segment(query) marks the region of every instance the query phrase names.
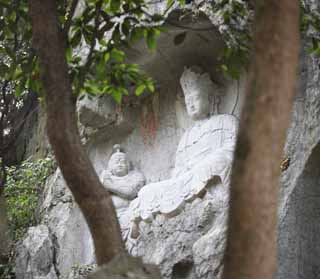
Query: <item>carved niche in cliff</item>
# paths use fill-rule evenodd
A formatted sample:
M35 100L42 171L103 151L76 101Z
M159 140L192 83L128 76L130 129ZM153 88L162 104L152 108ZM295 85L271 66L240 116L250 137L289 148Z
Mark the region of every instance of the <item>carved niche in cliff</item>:
M129 209L131 215L132 227L132 237L138 237L138 225L141 220L148 221L152 220L156 214L160 213L169 216L173 216L179 213L185 203L193 200L197 197L203 197L207 192L210 196L210 188L220 183L227 187L229 182L237 131L238 121L235 116L228 114L210 115L209 94L215 87L208 73L204 73L199 67L193 67L184 70L180 82L184 93L186 106L188 114L195 122L184 134L181 139L176 153L175 164L171 178L158 182L148 184L140 190L136 199L131 202Z

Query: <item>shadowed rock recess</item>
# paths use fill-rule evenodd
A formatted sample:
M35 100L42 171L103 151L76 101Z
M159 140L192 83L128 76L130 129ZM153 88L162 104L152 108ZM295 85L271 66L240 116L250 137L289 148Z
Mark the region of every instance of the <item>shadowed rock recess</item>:
M124 265L120 267L117 262L113 262L99 270L95 275L89 275L90 279L105 278L106 274L111 278L143 278L152 273L154 264L160 267L162 279L221 279L227 228L227 212L229 204L229 179L238 122L243 101L245 75L238 82L227 80L216 70L218 53L224 45L220 35L210 21L201 13L197 20L186 17L178 24L186 27L168 26L168 32L160 35L156 51L149 54L145 43L139 42L127 50L129 62L137 63L156 80L156 93L126 99L120 108L108 95L91 100L84 99L78 103L78 110L82 139L97 172L112 194L128 253L139 257L148 264L147 269L140 269L141 261L128 257L123 258ZM319 242L320 228L320 79L319 60L306 54L303 48L301 58L301 75L299 92L294 105L293 119L289 132L284 154L290 161L288 168L282 172L279 204L279 258L278 279L317 279L320 273L320 246ZM16 273L18 279L82 279L96 269L92 240L88 228L63 179L59 170L47 180L40 212L42 217L41 222L37 227L30 228L25 238L17 248ZM171 23L179 17L174 12L170 16ZM184 38L178 45L176 39L182 32ZM120 268L124 272L115 276ZM154 274L154 278L160 278L160 274Z

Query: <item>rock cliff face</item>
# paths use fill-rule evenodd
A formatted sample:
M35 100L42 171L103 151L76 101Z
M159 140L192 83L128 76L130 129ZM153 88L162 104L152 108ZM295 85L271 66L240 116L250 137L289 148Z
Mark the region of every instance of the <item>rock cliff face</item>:
M177 79L173 79L165 87L161 87L159 95L148 96L137 105L138 109L128 106L126 112L120 111L113 105L108 105L112 100L100 100L108 110L97 109L98 104L89 104L87 100L79 106L80 119L86 119L83 133L87 135L86 143L89 154L99 175L106 169L114 144L120 143L135 168L142 172L146 178L146 183L155 182L169 178L175 162L175 155L179 141L187 128L194 123L187 115ZM221 272L223 252L225 244L226 216L228 205L228 185L219 184L210 192L210 196L199 197L186 204L181 213L174 217L169 218L159 213L151 223L141 222L140 227L140 235L138 239L127 239L127 247L131 254L142 257L145 261L158 264L161 268L163 278L218 278ZM26 270L30 270L35 278L67 278L77 266L90 265L94 263L94 253L90 234L82 216L66 186L58 169L46 185L42 207L42 224L35 228L30 228L27 237L18 249L17 266L17 278L26 278ZM233 111L239 113L239 101L234 110L234 102L237 98L236 84L228 83L220 85L221 98L228 98L232 100L221 102L220 111L226 113ZM33 251L31 239L41 238L46 245L42 250L47 251L48 255L40 255ZM43 267L42 262L38 262L43 258L47 258L52 265ZM126 115L131 115L130 125L126 124ZM96 129L97 119L100 124L101 129ZM24 261L26 253L31 260ZM87 120L94 115L93 122ZM45 267L48 273L41 272ZM88 123L93 123L91 127Z
M217 37L212 38L211 32L201 34L202 39L208 36L208 45L200 51L194 47L194 38L198 37L196 31L191 31L185 36L190 37L190 42L186 41L179 49L174 49L174 38L179 31L175 30L159 39L159 47L165 45L169 48L166 53L168 61L166 65L156 63L162 59L155 54L144 60L143 67L149 69L154 65L159 71L162 75L158 76L157 93L137 100L130 100L121 107L117 107L112 100L105 97L92 101L85 99L78 104L79 117L82 127L83 142L99 176L106 170L114 144L120 144L132 165L144 175L147 184L165 180L170 178L175 165L177 147L185 131L196 123L188 116L179 80L185 66L193 66L195 61L205 69L213 69L215 58L211 50L222 44ZM218 183L210 191L188 200L178 215L169 217L159 213L152 222L141 222L137 239L127 238L126 242L129 252L133 255L142 257L146 261L160 266L163 278L220 278L225 241L226 221L229 195L228 184ZM72 277L77 266L91 265L95 262L92 242L89 231L60 174L58 169L46 185L42 207L42 221L40 226L29 230L27 238L18 249L17 266L17 278L26 278L26 270L33 274L34 278L56 278L65 278ZM226 81L216 73L210 72L214 86L210 88L208 112L212 115L221 114L232 114L239 116L242 101L243 83ZM26 254L34 254L30 240L37 237L40 228L48 232L42 241L48 240L47 248L42 248L49 253L47 257L51 261L51 266L43 267L33 263L40 260L39 255L31 257L33 261L22 261ZM209 131L199 129L199 142L206 138L208 133L219 133L220 129ZM52 267L53 273L43 273L41 269ZM201 145L204 150L195 150L200 154L211 146ZM165 72L170 66L175 70L172 74ZM191 138L184 141L188 144ZM189 87L194 88L192 82Z
M170 178L175 165L176 149L185 131L195 123L188 117L179 82L179 78L185 66L199 65L209 72L217 86L210 96L211 115L226 113L239 116L243 97L243 82L237 83L225 80L213 70L218 49L223 44L212 30L207 32L188 31L184 42L179 46L174 45L174 37L182 31L174 28L170 32L159 39L159 51L147 57L141 54L146 50L141 46L131 50L130 59L140 64L158 80L156 94L133 100L128 99L122 107L116 106L111 99L104 97L92 101L85 99L78 106L83 141L99 176L106 169L114 144L121 144L133 166L146 176L146 184L158 182ZM320 170L320 125L320 79L319 60L306 55L304 49L301 56L301 75L299 93L295 102L292 124L288 134L285 155L290 161L288 168L284 170L281 180L281 194L279 202L279 265L277 279L317 278L320 271L318 236L320 232L319 218L320 214ZM216 279L221 277L226 236L226 222L229 197L228 185L219 184L207 194L201 195L186 203L178 215L168 217L160 213L150 222L142 222L138 239L127 238L126 242L129 252L133 255L142 257L145 261L159 265L164 279ZM77 274L81 274L82 270L90 270L95 261L91 237L84 219L67 188L58 169L46 185L41 209L42 219L41 225L29 229L28 234L17 250L17 279L34 278L50 279L63 278L79 278Z
M283 279L287 278L298 279L306 278L310 279L319 277L320 267L319 259L320 253L320 247L318 239L320 231L320 226L318 221L320 216L320 198L319 194L320 178L320 90L320 59L306 54L307 43L304 45L301 56L301 67L300 84L294 107L292 124L288 134L285 150L285 156L290 159L290 164L287 170L283 172L281 180L281 193L279 207L279 259L278 278Z

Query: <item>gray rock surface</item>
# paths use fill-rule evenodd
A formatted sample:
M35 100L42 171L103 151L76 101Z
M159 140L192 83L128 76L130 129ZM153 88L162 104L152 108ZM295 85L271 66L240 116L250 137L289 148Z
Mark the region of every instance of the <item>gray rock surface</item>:
M117 279L125 279L129 278L134 279L160 279L161 277L158 267L154 265L148 264L143 263L140 258L136 258L125 255L120 255L115 258L111 260L108 264L101 267L93 274L88 277L90 279L104 279L108 278Z
M278 243L279 253L278 279L314 279L319 278L320 270L320 247L319 243L320 227L319 223L320 213L320 110L320 59L306 54L307 42L302 50L301 59L301 72L299 90L295 103L292 124L288 134L285 150L285 157L290 159L290 164L287 170L284 171L281 180L281 193L279 207L279 239Z
M55 240L56 252L56 260L55 265L60 274L60 278L64 278L71 271L72 267L77 266L86 265L94 263L94 258L93 245L87 225L78 207L74 201L70 192L66 187L65 183L59 170L57 170L55 174L51 177L46 186L44 196L45 196L42 207L43 223L47 225L50 229L51 233Z
M85 279L91 274L95 272L97 268L97 266L96 264L93 264L89 265L85 265L73 266L71 271L69 274L67 279Z
M40 225L36 227L30 227L27 233L26 237L21 244L17 247L16 268L16 278L19 279L21 278L26 279L57 279L59 274L55 268L55 250L52 235L51 235L48 227L44 225Z
M228 188L220 184L207 194L187 203L182 213L175 217L169 219L160 214L152 223L145 223L141 229L142 233L138 240L127 240L127 248L134 255L142 256L146 262L160 265L163 278L211 278L213 273L217 279L221 271L221 261L225 243L225 236L219 232L224 232L226 228L225 215L228 203ZM105 139L98 129L97 136L89 139L87 146L89 155L99 175L106 169L114 144L120 143L133 165L145 175L147 183L154 182L169 178L174 167L177 147L183 133L193 122L187 116L184 101L177 89L178 80L174 80L163 86L160 97L153 95L142 100L139 108L140 114L131 119L134 129L129 133L117 133L114 137ZM90 234L82 216L63 180L58 169L48 182L45 188L41 214L43 224L49 228L51 236L54 241L55 256L54 265L59 274L59 278L77 277L73 275L74 267L91 265L95 261ZM234 97L237 92L232 90L233 83L222 87L221 94L222 99L221 112L231 111L234 106L233 102L224 102L224 98ZM142 120L141 113L147 119L155 119L156 130L154 134ZM122 129L122 126L113 125L113 130ZM217 223L217 227L213 229L212 225ZM155 118L148 118L151 114ZM207 232L211 237L206 236Z
M142 55L147 50L140 45L131 49L130 60L140 64L158 80L157 88L158 94L144 96L136 101L131 100L123 107L119 108L108 98L81 101L78 106L83 138L90 157L99 175L105 171L115 143L120 143L135 167L145 175L146 183L158 182L169 178L175 165L175 156L178 144L183 134L194 122L188 118L178 81L184 67L197 63L207 69L214 69L217 47L222 45L214 31L198 33L193 31L188 31L184 42L178 47L173 44L174 37L182 31L174 28L168 33L159 37L160 50L148 56ZM319 59L305 55L305 49L302 53L300 89L295 102L292 124L289 131L284 156L290 159L289 167L283 171L279 204L279 258L278 279L317 279L320 273L320 247L318 239L320 234L320 167L320 78ZM128 239L126 243L128 251L135 256L141 256L145 262L159 265L163 279L220 279L223 266L224 247L226 243L227 213L229 198L228 186L219 184L212 191L187 203L179 215L169 218L161 214L157 215L152 222L141 224L139 239ZM91 268L95 261L92 240L85 221L66 186L58 169L46 185L41 213L42 217L41 225L30 229L25 239L17 248L17 279L32 279L81 278L87 274L86 266ZM219 113L234 113L238 116L241 108L244 82L240 82L239 91L237 84L223 79L212 70L211 75L217 83L220 94ZM96 278L102 275L102 271L96 274ZM211 98L211 106L215 101Z
M228 203L228 188L221 184L213 189L212 196L206 195L202 199L198 198L191 203L186 204L184 210L178 215L171 218L167 218L162 215L158 215L152 223L141 223L141 235L136 243L127 242L128 250L134 255L141 256L145 261L154 263L160 266L163 278L171 278L173 279L182 278L186 279L207 278L215 279L220 277L222 263L221 261L225 246L226 214Z

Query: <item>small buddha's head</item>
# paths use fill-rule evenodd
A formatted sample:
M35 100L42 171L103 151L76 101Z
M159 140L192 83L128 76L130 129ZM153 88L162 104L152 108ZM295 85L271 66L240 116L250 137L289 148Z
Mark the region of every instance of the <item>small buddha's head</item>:
M118 144L113 147L114 148L114 152L111 157L108 163L108 170L115 176L122 177L128 174L129 173L130 165L129 161L125 153L120 151L122 150L121 149L119 144Z
M180 83L185 97L185 101L188 114L193 120L198 120L206 118L209 114L210 110L209 103L209 92L213 90L214 86L208 73L204 72L200 67L185 68L185 69L180 79Z

